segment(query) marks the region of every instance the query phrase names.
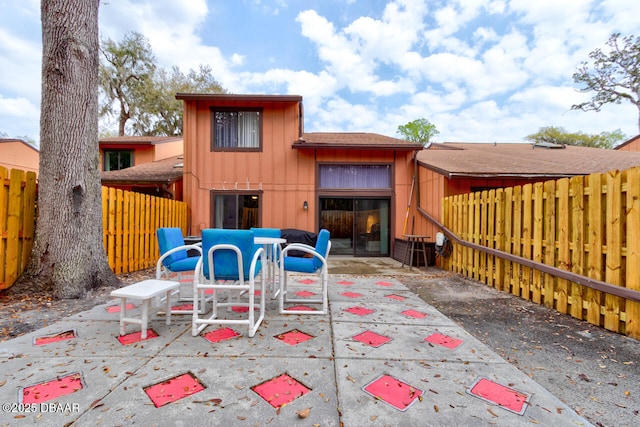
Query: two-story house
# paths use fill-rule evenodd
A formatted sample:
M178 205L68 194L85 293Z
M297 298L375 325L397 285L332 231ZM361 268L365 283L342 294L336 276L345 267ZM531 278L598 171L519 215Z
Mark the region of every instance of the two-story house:
M304 111L301 96L285 95L177 94L177 98L184 101L184 199L192 210L192 234L198 234L205 228L237 228L264 227L291 228L317 232L321 227L331 230L332 253L361 256L391 256L394 238L402 236L413 173L414 156L423 145L372 133L304 133Z

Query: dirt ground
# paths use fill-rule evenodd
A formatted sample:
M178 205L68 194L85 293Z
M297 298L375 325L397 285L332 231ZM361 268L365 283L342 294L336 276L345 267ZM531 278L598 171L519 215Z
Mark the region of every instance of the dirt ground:
M640 426L640 341L613 333L491 288L458 275L433 268L411 271L397 267L375 269L370 261L356 262L352 259L344 263L352 270L362 264L362 270L349 274L392 275L428 303L459 324L505 359L520 369L596 426ZM0 342L10 339L54 323L70 315L107 302L111 288L94 289L83 299L54 301L47 295L13 298L0 295ZM123 283L128 284L154 276L154 269L121 276ZM331 274L346 273L338 268L330 269Z

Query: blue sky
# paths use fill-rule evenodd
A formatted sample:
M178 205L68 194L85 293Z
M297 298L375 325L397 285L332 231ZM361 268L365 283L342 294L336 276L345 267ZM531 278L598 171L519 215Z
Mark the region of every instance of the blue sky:
M202 64L210 66L216 79L231 93L302 95L305 106L305 131L373 132L396 137L397 126L422 117L435 124L441 133L434 139L439 142L517 142L544 126L560 126L571 132L597 133L619 129L629 136L637 135L637 110L629 104L607 106L600 113L569 110L571 105L589 99L590 95L578 93L571 74L594 48L602 48L612 32L640 35L640 1L630 0L281 0L109 0L100 5L100 36L120 41L127 32L138 31L148 39L160 65L168 68L175 65L185 72ZM41 63L40 2L35 0L0 0L0 131L10 136L27 136L39 141L40 67ZM116 126L104 121L102 126L115 132Z

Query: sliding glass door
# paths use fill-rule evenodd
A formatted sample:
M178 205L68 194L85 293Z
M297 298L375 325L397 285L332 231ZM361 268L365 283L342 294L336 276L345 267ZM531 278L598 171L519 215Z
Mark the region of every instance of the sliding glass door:
M386 198L375 199L359 198L320 197L320 228L327 228L331 233L332 248L331 253L337 255L373 256L389 256L390 199Z
M354 230L356 243L354 253L355 256L389 256L389 199L354 199Z

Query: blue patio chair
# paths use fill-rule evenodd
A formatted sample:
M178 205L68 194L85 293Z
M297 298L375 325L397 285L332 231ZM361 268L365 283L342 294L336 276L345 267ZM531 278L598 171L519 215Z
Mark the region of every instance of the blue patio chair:
M328 230L322 229L318 234L315 248L305 244L299 243L293 243L286 246L282 252L280 262L280 278L279 311L282 314L328 314L328 269L327 260L331 247L330 234ZM303 298L290 295L292 291L288 286L288 279L287 275L291 272L302 274L318 274L320 279L321 291L320 298ZM322 310L316 310L309 308L301 308L285 309L284 303L295 303L304 305L309 304L322 304ZM287 255L289 251L301 251L312 256L310 257L295 257Z
M248 337L253 337L264 318L265 308L265 272L262 268L263 248L254 246L254 233L248 230L207 229L202 231L202 244L203 256L197 267L198 279L194 281L193 293L194 305L192 325L192 335L197 336L203 329L212 324L248 324ZM201 292L208 289L213 289L213 311L210 317L204 318L200 317L198 308ZM219 308L224 307L229 308L228 316L237 317L241 314L231 312L231 307L247 307L246 318L242 319L232 318L220 318ZM260 299L259 305L255 303L256 291L256 279L259 273L261 277L259 281ZM239 295L248 294L247 302L242 302ZM259 306L259 314L257 320L254 311ZM227 299L223 303L222 296L223 292L227 294ZM234 302L233 293L237 296Z
M159 250L161 255L156 264L156 279L175 280L177 275L177 281L181 283L177 293L179 301L192 301L190 290L197 262L202 256L201 244L186 245L180 228L157 228L157 235ZM172 310L172 314L191 314L192 310L179 309ZM197 253L189 257L188 251ZM184 285L189 285L187 290Z

